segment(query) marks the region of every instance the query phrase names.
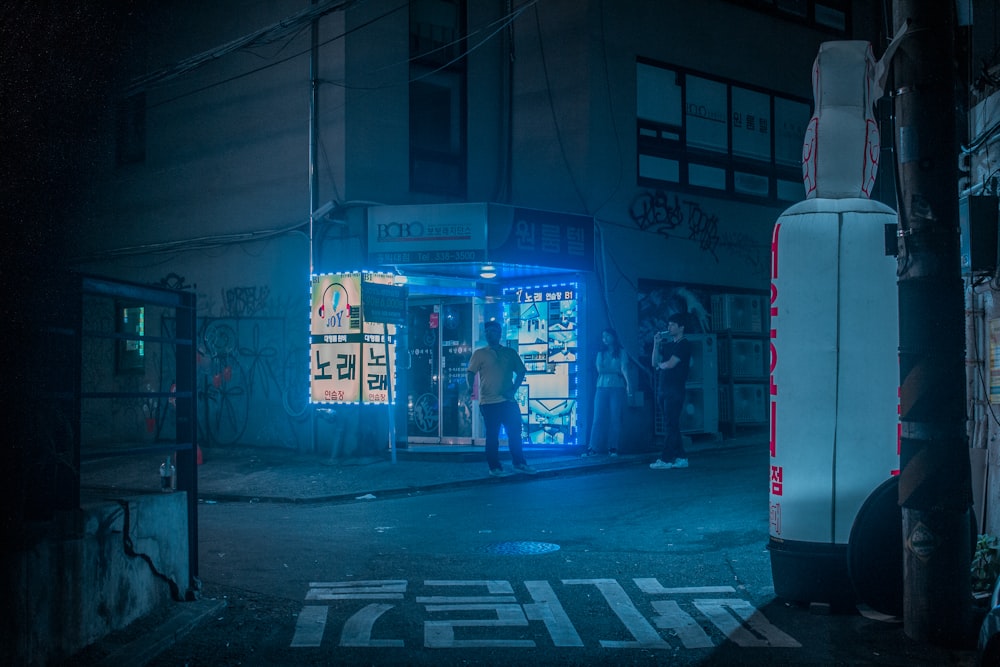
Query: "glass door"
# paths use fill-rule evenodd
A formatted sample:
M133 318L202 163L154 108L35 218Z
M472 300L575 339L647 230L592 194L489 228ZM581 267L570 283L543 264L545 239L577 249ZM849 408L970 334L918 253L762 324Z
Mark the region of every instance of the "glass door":
M471 300L437 301L410 304L409 311L409 370L407 380L407 442L413 444L472 444L472 416L468 403L463 401L466 394L466 368L473 349L473 305Z

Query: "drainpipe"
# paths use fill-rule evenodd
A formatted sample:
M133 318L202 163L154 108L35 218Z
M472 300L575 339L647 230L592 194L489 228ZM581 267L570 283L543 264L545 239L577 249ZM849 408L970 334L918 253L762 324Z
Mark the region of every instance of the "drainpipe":
M898 257L900 352L900 405L901 435L899 497L902 513L904 549L904 633L912 639L942 645L959 645L968 641L971 623L971 483L966 427L964 301L960 262L957 189L958 185L955 98L955 4L939 0L893 0L894 28L907 21L910 27L894 59L894 84L897 168L900 182Z

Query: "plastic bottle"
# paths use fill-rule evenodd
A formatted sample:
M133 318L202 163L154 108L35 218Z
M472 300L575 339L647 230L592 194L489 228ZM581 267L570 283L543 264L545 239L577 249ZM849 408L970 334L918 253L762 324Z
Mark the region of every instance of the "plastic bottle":
M161 492L170 492L174 490L174 477L175 467L172 462L170 456L168 455L164 463L160 463L160 472Z

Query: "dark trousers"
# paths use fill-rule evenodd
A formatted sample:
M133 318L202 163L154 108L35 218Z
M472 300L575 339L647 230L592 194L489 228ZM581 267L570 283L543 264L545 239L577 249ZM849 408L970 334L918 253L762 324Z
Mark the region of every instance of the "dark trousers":
M600 452L606 451L613 452L618 450L620 443L625 406L627 402L627 393L624 387L598 387L595 393L593 426L588 447L592 450Z
M683 442L680 430L680 418L685 396L681 393L667 391L662 395L661 402L665 433L664 444L660 459L665 462L671 462L678 458L686 458Z
M521 436L523 424L518 404L513 401L505 401L500 403L480 404L480 410L484 420L486 457L490 470L502 468L499 457L499 435L501 424L507 433L509 451L514 465L521 465L526 463L523 453Z

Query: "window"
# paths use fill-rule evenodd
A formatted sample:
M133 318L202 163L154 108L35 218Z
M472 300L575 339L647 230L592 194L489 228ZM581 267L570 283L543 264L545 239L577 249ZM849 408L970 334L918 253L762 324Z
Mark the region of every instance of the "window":
M145 367L145 308L141 305L118 302L116 306L117 315L116 320L116 333L118 337L116 348L116 374L144 374Z
M410 187L412 191L464 198L466 192L467 139L466 134L466 62L463 56L465 47L465 0L414 0L410 5L410 53L411 59L409 97L410 165Z
M802 23L819 29L846 37L850 31L851 15L850 0L728 0L733 3L749 7L761 12Z
M640 184L653 186L672 185L684 189L709 191L747 200L797 201L803 197L801 174L802 143L812 108L806 101L785 97L692 72L647 61L639 61L636 66L637 88L637 116L638 180Z

